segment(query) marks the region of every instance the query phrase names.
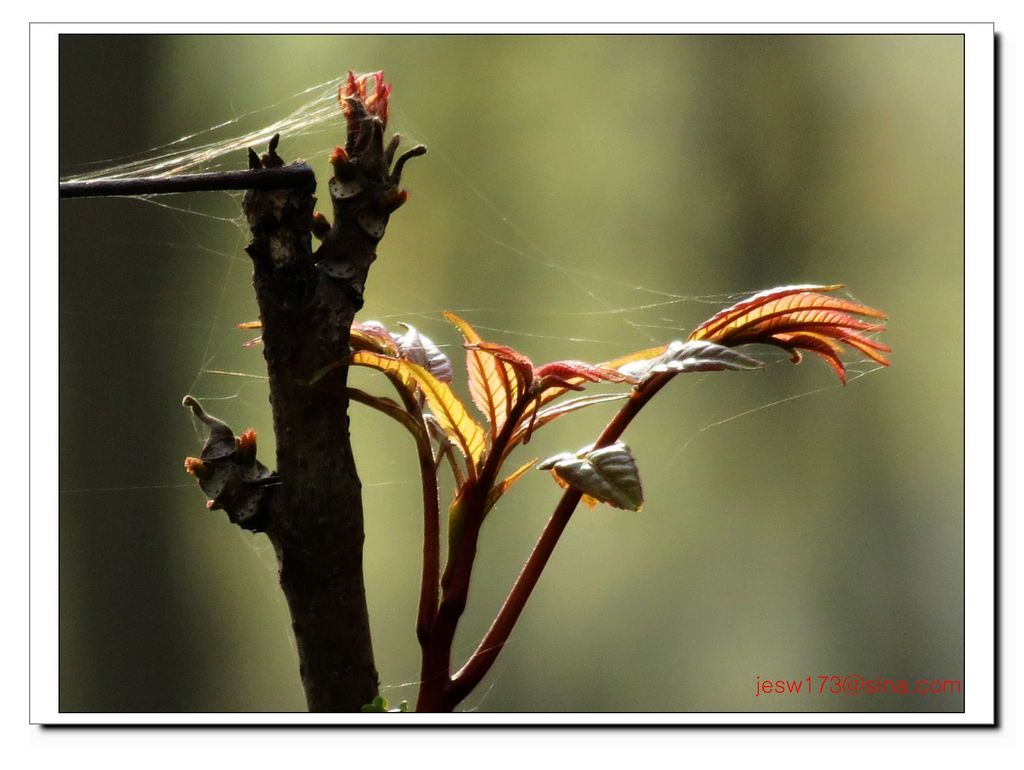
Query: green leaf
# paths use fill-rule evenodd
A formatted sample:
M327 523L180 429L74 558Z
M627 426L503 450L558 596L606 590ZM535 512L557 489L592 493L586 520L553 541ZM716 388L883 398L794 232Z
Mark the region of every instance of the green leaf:
M643 493L637 467L628 446L621 442L597 450L586 447L575 453L564 453L551 457L537 465L538 469L549 469L557 480L597 500L618 508L635 511L641 510L643 505Z
M365 704L360 708L361 713L401 713L408 712L408 701L404 700L400 702L397 708L389 708L389 703L386 697L377 695L370 704Z
M384 697L379 695L374 697L371 703L363 705L360 709L362 713L384 713L388 711L388 700Z

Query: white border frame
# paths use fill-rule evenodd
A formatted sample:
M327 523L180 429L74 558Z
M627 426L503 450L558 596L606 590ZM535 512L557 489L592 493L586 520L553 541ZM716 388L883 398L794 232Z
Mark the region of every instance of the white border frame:
M219 24L34 24L30 30L31 146L30 215L31 249L31 443L30 598L31 604L30 721L37 724L241 724L249 725L382 724L512 725L516 724L839 725L981 725L994 723L995 690L994 539L995 504L994 485L994 337L974 338L964 352L965 387L965 491L972 508L965 512L965 713L702 713L542 714L366 715L351 716L275 713L157 714L137 713L63 714L58 711L57 490L54 470L58 443L57 414L57 234L57 155L57 38L62 32L200 34L259 32L335 34L354 32L353 26L309 24L243 26ZM994 29L992 24L634 24L592 26L576 24L473 24L360 24L359 33L501 33L564 34L576 32L646 34L796 33L805 34L964 34L965 49L965 315L977 325L994 316Z

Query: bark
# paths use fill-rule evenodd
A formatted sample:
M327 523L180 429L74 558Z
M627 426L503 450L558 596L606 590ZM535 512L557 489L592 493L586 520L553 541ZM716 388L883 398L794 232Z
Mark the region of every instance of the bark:
M254 286L260 310L276 441L279 484L268 502L265 529L279 557L281 585L290 608L308 706L311 711L357 711L377 694L378 682L373 656L362 568L364 534L360 484L350 444L345 385L347 368L339 367L312 385L318 373L347 356L349 330L357 304L351 291L316 268L310 243L314 200L311 190L247 193L244 206L254 237L247 249L254 262Z
M280 581L290 610L308 708L316 712L351 712L371 703L378 692L364 582L362 558L364 535L361 488L349 437L347 382L350 327L362 303L367 276L390 216L407 198L399 186L404 163L427 150L413 146L394 161L400 138L383 145L390 88L379 73L358 78L351 74L338 95L347 126L346 144L330 155L334 174L328 185L334 221L314 213L316 178L304 163L286 166L277 153L277 135L261 157L249 150L249 169L261 178L281 171L293 185L287 189L249 189L242 204L253 237L246 249L253 261L253 283L259 307L276 443L276 470L272 472L256 460L255 434L249 431L236 438L228 425L206 414L191 396L184 401L212 431L200 458L187 458L186 465L211 499L208 507L225 509L231 521L248 530L265 532L274 546L280 565ZM314 233L323 242L314 252L311 241ZM308 179L306 186L295 186L294 179Z

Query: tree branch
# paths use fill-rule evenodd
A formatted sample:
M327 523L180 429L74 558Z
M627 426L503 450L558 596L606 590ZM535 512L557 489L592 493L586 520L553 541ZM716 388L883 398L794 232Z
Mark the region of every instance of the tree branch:
M59 198L69 198L117 196L134 196L175 193L232 190L289 190L315 187L315 175L307 164L295 164L291 166L244 171L235 171L112 179L103 179L60 182L59 187Z
M364 533L361 489L349 437L347 366L338 364L349 355L349 335L355 312L361 308L368 273L391 214L404 203L407 194L398 187L403 164L426 148L409 149L391 169L399 137L382 147L390 90L380 73L357 77L351 73L339 94L347 127L346 148L336 147L329 158L335 174L328 183L334 222L314 212L316 179L304 163L287 166L277 152L279 136L275 134L262 156L249 149L247 172L113 183L109 180L67 189L67 194L129 193L199 189L248 189L241 204L253 238L246 249L253 261L253 283L259 308L277 448L277 471L273 474L255 460L255 434L249 430L237 440L225 424L206 415L212 433L201 458L187 458L186 467L236 524L268 534L280 563L280 581L290 609L308 707L312 711L358 711L378 694L378 680L374 663L362 567ZM419 425L421 463L429 467L428 483L435 473L426 427ZM313 230L322 242L315 253L312 248ZM192 400L187 402L202 420L201 408ZM264 494L268 480L273 483L272 494ZM425 553L425 575L429 577L429 558ZM389 411L383 399L375 405Z
M271 501L265 528L279 559L281 584L290 610L300 661L300 671L310 711L357 711L377 694L378 684L373 655L362 568L363 520L360 484L349 440L345 368L339 368L310 386L317 372L347 354L349 329L356 309L350 292L316 268L311 245L311 227L314 202L311 187L295 190L249 191L242 202L253 236L247 250L254 262L253 281L262 320L263 353L267 364L277 452L277 471L281 481ZM372 251L374 243L353 238L350 248Z

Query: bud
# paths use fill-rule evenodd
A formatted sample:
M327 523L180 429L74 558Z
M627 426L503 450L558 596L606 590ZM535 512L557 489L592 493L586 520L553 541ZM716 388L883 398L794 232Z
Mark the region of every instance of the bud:
M235 457L236 462L247 464L251 464L255 462L257 451L257 435L255 429L248 429L241 434L237 439L237 449Z
M184 461L184 467L185 471L194 476L200 480L207 480L213 475L213 468L200 459L195 457L186 457Z
M319 240L323 240L330 230L331 226L326 217L321 212L314 212L312 223L312 234Z

